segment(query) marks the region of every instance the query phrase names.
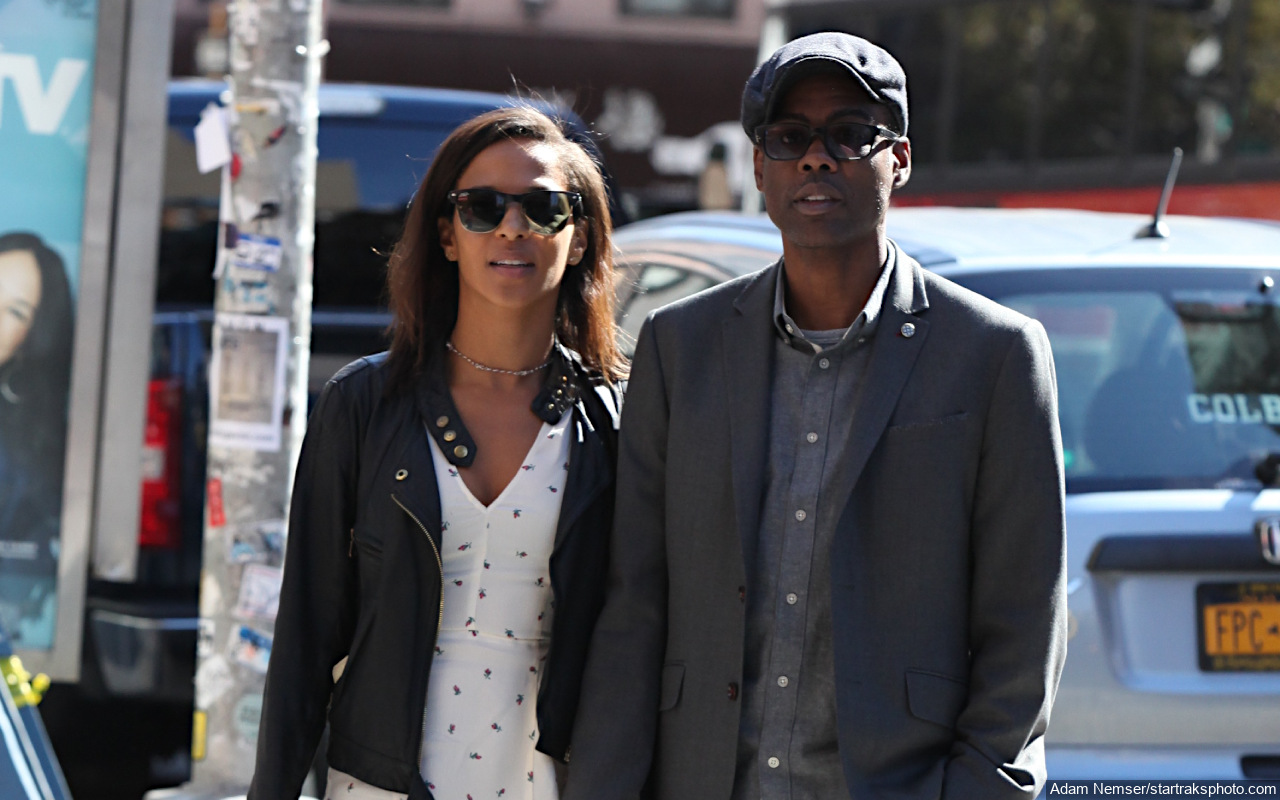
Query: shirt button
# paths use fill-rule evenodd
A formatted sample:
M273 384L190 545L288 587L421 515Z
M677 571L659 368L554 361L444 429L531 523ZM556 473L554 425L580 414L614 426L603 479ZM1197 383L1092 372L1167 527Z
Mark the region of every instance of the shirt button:
M806 512L802 509L795 511L795 516L796 520L800 521L804 521L807 517Z
M770 757L767 762L769 767L775 769L779 767L781 762L777 757Z
M821 369L827 369L830 365L830 361L826 357L819 360L818 364Z
M797 594L793 593L788 593L785 598L787 603L790 605L794 605L798 602L798 598Z
M789 335L794 333L793 327L790 324L785 324L785 329Z
M810 443L816 443L818 440L818 434L815 432L811 432L806 435L806 440Z
M784 688L788 686L789 680L787 676L779 676L777 680L778 686Z

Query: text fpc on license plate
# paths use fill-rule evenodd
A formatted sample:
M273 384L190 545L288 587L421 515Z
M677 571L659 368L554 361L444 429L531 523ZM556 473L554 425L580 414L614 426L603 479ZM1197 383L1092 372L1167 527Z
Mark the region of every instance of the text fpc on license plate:
M1280 671L1280 582L1240 582L1236 583L1207 583L1198 585L1196 595L1199 618L1200 668L1205 671Z

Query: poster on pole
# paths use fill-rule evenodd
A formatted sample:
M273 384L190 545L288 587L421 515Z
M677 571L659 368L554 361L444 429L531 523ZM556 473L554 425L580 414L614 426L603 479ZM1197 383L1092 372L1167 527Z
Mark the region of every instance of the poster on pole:
M0 0L0 621L18 649L51 651L57 626L59 561L64 541L61 529L73 343L80 270L97 20L97 0Z
M213 360L210 369L210 385L215 399L211 408L209 438L209 446L275 452L281 449L289 335L289 318L243 314L218 313L214 330Z

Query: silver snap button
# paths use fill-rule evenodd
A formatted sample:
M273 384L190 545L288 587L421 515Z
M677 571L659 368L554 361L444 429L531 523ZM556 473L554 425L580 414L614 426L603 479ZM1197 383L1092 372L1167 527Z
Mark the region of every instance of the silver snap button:
M778 677L777 682L778 686L784 688L789 685L789 681L788 677L784 675Z
M818 364L821 369L828 369L830 365L830 361L826 358L823 358L819 360Z
M904 338L911 338L917 329L913 323L908 322L903 324L900 330L901 334Z
M799 521L804 521L807 517L806 512L802 509L795 511L795 518Z
M811 432L806 435L806 440L810 443L816 443L818 439L818 435L814 432Z
M403 481L407 478L409 473L406 469L399 469L395 474L395 480L399 481Z
M797 594L793 593L788 593L785 598L787 603L790 605L794 605L798 602L798 598Z

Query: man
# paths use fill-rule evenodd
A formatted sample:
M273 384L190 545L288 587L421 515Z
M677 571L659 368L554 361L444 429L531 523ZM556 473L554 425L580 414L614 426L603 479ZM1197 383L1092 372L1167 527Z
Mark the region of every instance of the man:
M821 33L790 42L755 71L743 92L742 123L754 142L755 181L784 242L780 263L655 312L640 333L623 421L609 595L594 636L575 733L566 800L653 797L665 800L854 799L971 800L1035 797L1045 778L1043 739L1065 652L1063 481L1050 344L1039 324L925 271L885 236L890 192L906 183L911 167L905 75L888 52L849 34Z

